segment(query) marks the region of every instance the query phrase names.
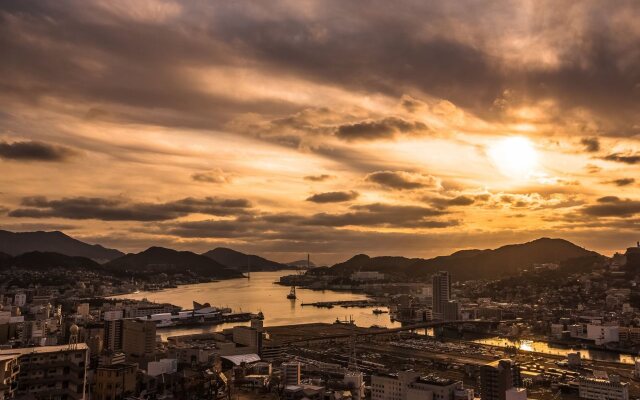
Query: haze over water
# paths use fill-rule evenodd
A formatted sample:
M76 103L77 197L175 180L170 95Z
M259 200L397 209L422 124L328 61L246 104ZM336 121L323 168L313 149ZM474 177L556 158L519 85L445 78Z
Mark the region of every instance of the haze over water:
M213 306L223 306L232 308L234 312L263 312L265 326L323 322L332 323L338 318L343 319L351 315L355 320L357 325L367 327L373 325L392 327L400 326L400 323L390 321L389 314L376 315L371 312L376 307L358 308L349 308L335 307L331 309L307 306L302 308L301 303L328 301L355 300L367 299L365 295L346 292L326 291L316 291L305 289L297 289L297 302L286 298L291 288L276 284L280 277L296 271L277 271L275 272L253 272L250 279L236 279L200 284L181 286L177 288L151 292L142 292L119 296L115 298L146 299L156 302L167 302L190 310L194 300L200 303L208 302ZM176 333L218 331L227 327L240 325L244 323L231 323L191 329L166 329L159 332L164 338Z

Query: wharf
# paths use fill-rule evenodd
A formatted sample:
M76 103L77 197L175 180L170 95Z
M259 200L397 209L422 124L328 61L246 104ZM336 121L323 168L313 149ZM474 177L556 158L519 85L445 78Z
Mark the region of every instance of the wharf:
M369 300L346 300L344 301L326 301L322 302L302 303L301 306L312 306L320 308L332 308L336 306L339 306L344 308L355 307L363 308L368 307L381 307L387 305L379 301Z

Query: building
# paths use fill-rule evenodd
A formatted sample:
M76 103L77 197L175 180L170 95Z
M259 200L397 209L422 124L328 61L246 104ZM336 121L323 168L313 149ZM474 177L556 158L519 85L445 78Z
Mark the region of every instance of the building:
M344 374L343 383L349 387L352 394L353 400L360 400L365 398L365 391L364 376L362 372L358 371L348 371Z
M81 303L77 305L77 314L84 317L88 317L90 313L90 308L89 303Z
M123 319L122 338L122 349L127 357L142 358L152 358L155 352L156 340L156 325L154 321L149 320Z
M60 399L64 398L74 400L86 398L87 372L89 354L87 345L83 343L72 345L50 346L0 350L0 359L10 356L17 358L20 372L17 378L17 386L14 393L17 397L29 395L37 399Z
M27 299L27 295L24 293L18 293L14 295L14 300L13 304L18 307L22 307L26 305Z
M480 396L482 400L506 400L508 390L514 387L518 387L522 386L519 366L511 360L507 359L503 359L484 365L480 369Z
M138 365L135 363L119 363L115 364L98 366L95 376L95 385L92 392L94 400L103 400L122 399L129 395L135 394L136 390Z
M103 347L108 350L113 352L122 351L123 347L123 319L114 319L112 320L104 320L104 332Z
M300 385L301 369L301 364L298 362L286 362L281 364L281 381L283 385L288 386L296 386Z
M458 320L460 319L460 305L457 301L451 300L443 304L443 319L447 321Z
M506 400L527 400L527 393L526 389L522 388L511 387L513 388L507 390L505 396Z
M238 345L247 347L246 351L261 354L262 351L263 335L263 326L261 320L251 320L251 327L243 326L237 326L232 328L232 341Z
M0 355L0 400L8 399L14 397L14 393L17 387L17 380L20 369L18 361L18 355L7 354L9 355Z
M600 345L609 343L614 342L619 342L619 325L609 325L587 324L587 339L594 341L596 345Z
M413 371L405 371L395 374L380 374L372 375L371 380L371 400L454 400L457 392L464 391L462 382L433 376L423 376Z
M433 294L432 301L433 315L434 319L442 319L444 315L445 304L451 300L451 285L450 274L445 271L441 271L433 275L432 280L432 290Z
M620 382L619 377L612 376L610 379L604 379L581 377L578 381L579 397L581 398L599 400L629 400L629 384L625 382Z

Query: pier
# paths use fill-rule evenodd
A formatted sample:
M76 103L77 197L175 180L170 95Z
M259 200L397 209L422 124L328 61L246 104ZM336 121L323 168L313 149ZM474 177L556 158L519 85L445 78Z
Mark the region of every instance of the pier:
M362 308L369 307L383 307L387 304L378 301L370 300L349 300L347 301L329 301L321 302L301 303L301 307L310 306L321 308L332 308L338 306L345 308L354 307Z

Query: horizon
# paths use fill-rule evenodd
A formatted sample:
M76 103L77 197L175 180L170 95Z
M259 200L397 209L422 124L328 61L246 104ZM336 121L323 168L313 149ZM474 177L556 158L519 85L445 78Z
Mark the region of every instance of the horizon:
M0 228L12 231L61 231L76 239L129 253L156 246L200 253L221 246L283 262L298 260L301 254L316 254L317 264L335 264L355 254L388 255L428 258L465 249L491 249L544 237L561 238L609 257L637 242L640 223L640 43L640 3L560 2L406 2L396 5L374 0L366 9L339 1L197 3L166 0L81 2L80 1L8 1L0 5L0 107Z
M508 243L491 248L459 248L455 249L449 253L437 254L426 257L413 256L409 254L389 254L382 252L378 253L374 252L370 253L359 252L355 252L343 259L327 263L314 261L312 256L310 260L316 267L323 266L330 266L345 262L357 256L364 255L373 258L383 256L394 257L429 259L441 256L449 256L462 251L478 250L479 251L490 251L497 250L503 247L518 245L523 245L542 240L549 240L554 241L559 240L564 241L589 251L594 251L600 255L610 258L617 254L623 254L628 249L635 246L629 246L624 249L621 249L611 254L604 254L572 242L560 237L540 237L524 242L512 243ZM111 248L100 243L90 243L82 242L89 245L96 246L100 246L106 249L119 251L125 255L142 253L153 248L158 248L179 251L185 251L201 255L217 249L225 249L251 256L258 257L284 264L302 261L306 260L306 255L313 256L310 253L300 254L302 258L286 259L278 259L277 254L273 258L270 253L249 253L240 248L235 248L222 245L202 251L193 250L188 248L176 248L154 245L129 252L122 251L116 248ZM78 239L61 231L29 231L17 232L5 231L12 233L59 233L77 241ZM44 252L41 250L34 250L31 252ZM285 254L290 255L290 253Z

